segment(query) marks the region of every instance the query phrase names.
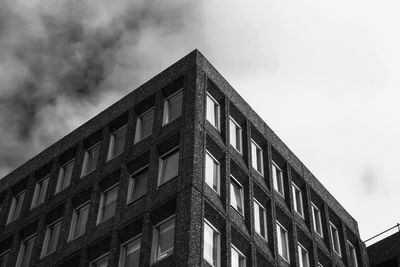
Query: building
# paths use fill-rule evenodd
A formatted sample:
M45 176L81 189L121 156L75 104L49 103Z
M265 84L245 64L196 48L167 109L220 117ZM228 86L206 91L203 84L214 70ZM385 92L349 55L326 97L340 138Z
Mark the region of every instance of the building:
M367 246L367 250L371 267L400 267L400 224L398 224L391 228L390 228L367 241L371 241L378 240L378 241ZM386 238L381 239L382 236Z
M203 56L196 50L191 53L137 89L0 180L1 218L0 244L1 266L158 266L301 266L369 266L365 247L359 236L357 223Z

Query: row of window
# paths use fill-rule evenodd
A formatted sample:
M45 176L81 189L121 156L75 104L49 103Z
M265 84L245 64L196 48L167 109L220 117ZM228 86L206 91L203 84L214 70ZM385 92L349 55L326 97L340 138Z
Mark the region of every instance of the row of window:
M182 102L182 89L165 100L163 126L181 116ZM152 134L153 125L154 109L152 108L139 116L136 124L135 143L140 141ZM110 142L107 156L107 160L110 160L123 152L125 147L127 126L125 125L110 134ZM85 150L81 173L81 178L96 170L100 151L100 141ZM70 185L73 171L76 159L72 159L62 165L59 171L55 194L59 193ZM33 196L30 208L32 209L38 206L44 202L47 191L50 178L50 173L36 182ZM179 158L179 153L174 153L171 158L165 158L165 162L161 165L160 179L159 184L163 183L177 175L177 169L175 168ZM13 196L12 202L7 220L7 224L15 220L20 216L25 195L25 190ZM144 182L139 179L139 190L143 191Z

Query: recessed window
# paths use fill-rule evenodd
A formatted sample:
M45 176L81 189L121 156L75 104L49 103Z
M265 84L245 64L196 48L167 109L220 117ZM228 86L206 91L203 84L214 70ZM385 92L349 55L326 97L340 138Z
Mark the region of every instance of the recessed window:
M179 175L179 149L176 149L166 154L160 158L159 165L159 179L158 184L159 186L176 177Z
M322 225L321 214L320 210L316 207L316 205L312 203L312 215L314 231L320 236L323 237L323 232Z
M208 152L206 152L206 159L205 174L205 178L206 184L219 194L220 190L220 165L218 161Z
M294 209L303 219L304 217L303 203L302 196L302 192L293 182L292 184L292 194L294 206Z
M278 223L277 224L277 236L278 252L281 257L288 262L290 262L289 253L289 248L288 233L286 229Z
M44 202L47 190L50 175L49 175L44 178L38 181L35 186L35 189L31 205L31 209L35 208L36 207Z
M358 267L357 253L355 248L351 242L349 240L348 243L350 255L350 262L351 262L353 267Z
M276 163L272 161L272 165L271 163L272 169L272 175L274 187L275 191L279 193L283 198L284 196L284 188L283 173L282 171Z
M140 252L141 244L141 238L142 237L138 236L121 245L121 251L119 265L121 267L139 267Z
M232 245L231 248L231 267L246 267L246 258L237 248Z
M243 216L244 214L244 207L243 192L243 188L241 184L234 178L231 175L230 190L230 199L231 205L237 212Z
M267 238L267 229L266 212L265 208L256 200L254 198L254 214L255 232L258 234L263 238L266 240Z
M29 237L22 241L20 247L17 260L16 267L29 267L36 241L36 234L34 235Z
M100 257L90 262L90 267L106 267L108 266L108 262L109 254L108 252L107 254L103 255Z
M115 157L123 152L125 147L126 133L126 129L127 129L126 125L113 132L110 136L110 140L108 154L107 160L109 160Z
M74 209L73 215L72 217L70 230L69 237L69 241L70 241L77 238L85 233L88 219L90 204L88 202Z
M230 128L230 144L240 153L242 153L242 129L236 121L231 117L230 118L230 124L229 122Z
M216 129L220 130L220 106L217 101L208 94L207 93L206 110L206 115L207 119Z
M155 226L153 232L153 262L159 261L173 254L174 250L175 223L175 217L173 217Z
M251 140L251 147L252 163L252 167L259 173L263 176L264 175L263 166L263 152L261 148L256 144L254 140Z
M147 191L148 170L148 166L147 166L137 171L131 175L129 182L128 193L128 198L127 200L128 204L133 202L141 198L146 195Z
M8 250L0 254L0 266L2 267L6 267L8 262L8 259L10 254L10 250Z
M97 223L98 224L107 220L113 217L115 213L118 193L118 186L114 186L114 187L102 192L100 202L99 209L99 213Z
M90 173L96 169L100 150L100 142L85 150L84 159L82 167L82 171L81 176L84 176Z
M340 256L341 256L340 240L339 236L339 232L336 226L331 223L330 221L330 230L331 242L333 250Z
M21 212L25 194L25 191L23 191L13 197L10 209L9 214L7 221L7 224L19 218Z
M209 222L205 221L204 224L204 236L203 255L204 259L212 266L215 267L219 267L220 265L220 234Z
M164 103L164 114L163 125L167 124L181 116L182 110L182 100L183 92L181 89L180 91L167 98Z
M41 256L42 257L46 256L54 252L57 248L61 227L62 220L58 220L58 221L47 226L45 237L43 244Z
M63 190L69 186L71 181L74 164L75 160L73 159L62 165L59 172L58 179L56 187L55 193L57 193Z
M308 252L302 245L298 244L298 255L299 267L310 267L309 259L309 255Z
M154 109L152 108L144 113L138 117L136 124L135 140L134 142L136 143L144 139L152 134L154 117Z

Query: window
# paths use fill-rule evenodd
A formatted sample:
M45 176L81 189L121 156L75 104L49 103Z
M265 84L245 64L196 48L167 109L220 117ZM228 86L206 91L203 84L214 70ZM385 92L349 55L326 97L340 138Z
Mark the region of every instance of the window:
M121 245L121 252L120 256L119 267L139 267L140 250L141 244L141 237L139 236L140 237L136 237Z
M181 89L180 91L167 98L164 103L164 114L163 125L164 125L172 121L181 116L182 110L182 98L183 94Z
M12 203L10 208L9 215L7 220L7 224L19 218L22 208L23 200L24 202L25 191L22 192L16 195L12 198Z
M81 177L86 175L90 173L96 169L98 159L100 150L100 142L93 146L87 149L86 149L85 153L84 158L82 169Z
M251 147L252 163L252 167L259 173L263 176L264 175L263 170L263 152L261 148L252 140L251 141Z
M216 129L220 130L220 106L216 100L212 98L209 94L207 94L206 107L206 115L207 119Z
M8 250L0 254L0 267L6 267L7 265L10 252L10 250Z
M154 113L154 109L152 108L151 110L147 111L138 117L136 124L136 128L134 144L144 139L152 134L153 127Z
M118 186L115 186L111 188L103 192L102 192L100 201L98 218L97 223L98 224L107 220L113 217L115 213L117 199L118 193Z
M71 181L74 164L75 160L73 159L62 165L59 172L58 179L56 187L55 193L57 193L61 191L69 186Z
M354 247L350 241L348 241L349 250L350 254L350 261L353 267L358 267L357 255L355 247Z
M320 210L316 207L316 205L312 203L312 215L314 230L320 237L323 237L323 232L322 225L321 214Z
M230 190L231 206L243 216L244 214L243 188L239 182L238 182L231 176Z
M204 259L212 266L215 267L219 267L220 265L220 234L211 224L206 221L204 223L204 236L203 255Z
M102 256L98 258L93 261L90 262L90 267L107 267L108 265L108 259L109 255L108 253L104 255L102 255Z
M262 237L265 239L267 239L267 228L266 215L266 211L264 207L256 200L254 198L254 214L255 232L257 233Z
M133 202L141 198L146 195L147 191L147 184L148 170L148 166L145 167L137 171L133 174L131 176L129 181L128 196L128 204Z
M36 235L32 235L34 236L31 236L22 241L21 244L17 260L16 267L26 267L30 266L30 262L33 250L35 246L36 239Z
M125 147L126 133L126 129L127 129L126 125L125 125L111 134L110 139L108 155L107 160L109 160L115 157L123 152Z
M47 190L49 179L50 176L49 175L47 176L36 183L35 189L32 201L31 208L32 209L36 207L44 202Z
M74 210L71 222L71 224L69 236L69 241L73 240L82 235L85 233L88 217L90 205L88 202L78 207Z
M294 209L303 219L304 217L303 203L302 196L302 192L293 182L292 184L292 194L294 206Z
M341 250L340 245L339 232L337 228L330 222L330 231L332 247L335 252L340 256L341 256Z
M236 248L232 245L231 248L231 267L245 267L246 265L246 257Z
M159 224L154 227L153 234L153 262L156 262L169 256L173 254L174 250L174 246L175 224L175 219L176 218L172 217Z
M309 260L309 256L308 252L304 247L299 244L298 245L298 255L299 267L309 267L310 265Z
M288 233L285 228L278 223L277 224L277 238L278 248L278 252L281 257L288 262L290 262L289 255L289 248Z
M205 178L206 184L219 194L220 192L220 165L218 161L208 152L206 152L206 159L205 174Z
M160 158L159 177L158 186L159 184L159 186L176 177L179 175L179 150L175 150L172 152L170 152Z
M230 118L230 124L229 122L230 128L230 144L240 153L242 153L242 130L238 123L236 121L235 122L231 116Z
M49 225L47 228L43 245L42 250L41 257L43 257L50 254L56 250L60 233L61 226L62 220L58 220L58 221L54 223Z
M283 173L281 169L279 168L277 164L272 161L272 175L274 187L275 191L277 191L283 198L284 196L284 188L283 177Z

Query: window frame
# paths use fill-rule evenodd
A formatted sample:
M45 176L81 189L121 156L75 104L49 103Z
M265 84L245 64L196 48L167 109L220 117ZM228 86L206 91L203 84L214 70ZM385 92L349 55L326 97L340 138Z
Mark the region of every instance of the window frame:
M242 184L232 175L230 175L230 195L230 205L237 213L243 217L244 217L244 189ZM241 201L242 211L239 211L236 206L235 208L232 204L232 181L237 184L240 188L240 193ZM236 203L238 202L236 201L235 201Z
M182 116L183 114L183 88L182 88L165 98L164 101L163 120L162 126L164 126L168 124ZM180 116L177 117L171 120L169 112L169 100L173 98L179 94L182 94L181 97L181 111Z
M20 218L23 207L23 206L25 199L26 190L23 190L12 197L12 200L11 205L9 211L7 220L6 225ZM18 213L18 216L16 217L14 215L16 211L16 206L17 198L21 197L22 194L23 196L21 202L18 201L18 203L21 203ZM11 218L15 217L14 219Z
M75 208L74 207L72 216L71 220L71 223L68 236L68 242L70 242L82 236L86 233L86 229L88 220L87 218L85 225L85 231L81 234L77 236L74 236L74 232L76 231L77 223L77 212L75 211L79 210L81 215L81 211L84 207L88 206L88 217L89 219L89 214L90 210L91 200L89 200L79 205Z
M264 177L264 165L263 154L263 150L252 138L251 140L251 153L252 157L251 162L251 167L255 170L262 176ZM253 158L253 144L256 149L255 154L257 158L258 153L257 154L257 149L261 150L260 151L260 163L261 171L257 169L257 164L258 160L256 157L256 159ZM255 164L256 166L253 165ZM255 160L255 162L253 161Z
M120 245L120 255L119 259L118 264L119 267L123 267L125 263L125 259L127 255L126 250L127 252L126 246L131 243L139 239L139 259L140 261L141 252L140 254L141 250L142 246L141 247L142 239L142 234L139 234L121 244Z
M304 206L302 190L293 182L292 183L292 194L294 209L297 214L301 216L300 217L304 219L305 218L304 213ZM297 201L296 192L298 192L300 196L300 202L301 212L299 212L297 208L299 203L297 203Z
M340 257L342 257L340 241L339 231L337 227L330 221L329 223L330 227L329 226L331 241L331 243L333 251ZM336 250L335 245L335 240L337 241L338 249L339 251ZM335 239L334 236L333 229L334 227L335 233Z
M101 141L100 141L89 147L84 150L84 156L82 166L81 174L81 178L86 176L94 172L97 168L101 150ZM89 152L93 151L93 150L98 147L99 147L99 154L97 159L95 168L92 170L88 171L87 168L89 157Z
M203 226L203 259L213 267L220 267L221 265L221 234L219 230L215 227L206 219L204 219ZM213 253L215 250L216 252L216 263L214 264L208 260L205 256L205 251L204 247L205 243L205 227L206 223L208 227L210 227L213 231L213 245L214 246L216 242L217 247L215 249L213 246ZM215 234L217 234L217 240L214 240Z
M33 239L36 239L32 242L36 243L37 239L37 233L35 233L31 235L20 241L19 249L16 262L16 267L20 267L21 265L21 261L24 260L20 257L25 256L21 254L25 254L26 250L26 245L24 245L24 248L22 247L24 243L24 242L29 241ZM32 256L33 252L32 250L28 263L29 265L32 260ZM35 245L36 244L32 245L35 246Z
M177 146L163 154L159 157L158 172L157 188L158 188L179 176L181 172L180 167L181 169L181 164L180 159L181 155L180 146ZM167 180L162 183L159 182L161 182L162 168L163 161L176 153L176 152L179 153L178 158L178 174L175 176Z
M71 158L73 159L67 161L61 165L59 170L56 187L55 191L55 195L56 194L62 191L68 187L70 186L72 180L73 174L73 172L75 168L75 158ZM69 183L63 187L62 186L64 183L65 185L65 173L66 167L70 165L72 163L73 166L72 167L71 177L69 179Z
M305 267L310 267L310 259L308 250L302 245L298 242L297 250L298 254L299 267ZM303 256L303 252L302 254L303 250L306 253L307 265L305 266L303 264L302 258Z
M229 116L229 142L230 146L234 148L238 153L242 155L243 153L243 130L239 123L231 116ZM233 123L236 128L235 129L235 137L237 142L238 136L236 136L236 129L239 128L239 150L236 146L236 144L234 145L232 144L231 135L231 123Z
M134 145L135 144L139 142L152 135L153 134L154 120L154 114L155 108L153 107L149 109L142 113L138 116L137 117L135 129ZM153 113L153 121L151 129L152 129L150 133L149 134L145 136L140 136L142 135L143 127L143 117L150 114L151 113Z
M274 171L274 169L279 171L279 178L277 174L277 173L272 173L272 177L274 190L282 197L285 198L284 181L283 174L283 170L278 166L279 165L272 160L271 161L271 168L272 172ZM278 177L280 181L282 186L281 187L283 188L279 188ZM274 176L275 178L276 176L276 184L275 181ZM282 192L278 191L281 190L282 190Z
M277 221L276 220L277 230L277 239L278 255L283 259L290 264L290 258L289 241L289 234L285 227L280 223ZM279 244L283 245L282 240L280 243L279 240L281 240L281 233L279 229L277 228L280 228L285 234L286 245L287 255L287 260L282 254L281 256L282 251L283 247L281 248Z
M46 231L45 236L43 242L41 254L40 253L40 258L43 258L55 252L57 249L58 244L61 232L62 222L63 218L60 218L51 223L46 226ZM50 227L53 227L58 224L60 224L59 236L57 240L57 244L55 249L49 252L47 251L48 249L50 237Z
M148 172L149 167L149 163L141 168L129 175L128 193L127 196L127 205L129 205L143 198L147 195L148 187L148 183L147 185L148 179L146 179L146 193L142 196L136 199L133 199L133 191L136 186L135 181L137 179L134 179L140 177L143 175L147 172Z
M219 195L220 195L221 177L221 166L219 161L207 150L205 150L206 154L205 152L205 183L214 191ZM217 178L216 176L217 183L216 188L217 186L217 190L214 189L214 185L211 186L207 181L207 160L207 156L208 156L213 160L213 164L215 164L216 162L217 168ZM214 181L214 176L213 178ZM214 171L213 174L214 175Z
M119 183L117 183L113 185L104 190L101 191L99 206L97 219L96 221L96 225L98 225L102 223L107 221L115 216L117 208L116 206L117 206L119 191ZM105 203L105 193L109 193L112 189L113 190L115 189L117 190L115 204L114 215L109 218L106 219L102 218L104 216L104 212L103 210Z
M124 153L125 149L126 142L127 138L127 133L128 127L127 123L125 124L116 130L110 133L109 144L108 148L107 159L106 161L109 161ZM115 144L116 134L117 134L123 130L125 130L124 147L124 149L116 154L112 156L112 152L113 152L115 148Z
M235 250L236 252L239 256L239 267L246 267L246 261L247 259L245 255L236 247L231 243L231 265L232 263L232 259L233 253L232 255L232 250Z
M314 232L315 232L322 238L324 237L323 232L323 227L321 214L321 210L312 202L311 203L311 209L312 213L313 227ZM318 217L320 228L321 229L317 229L317 227L315 215L315 210L317 210ZM322 232L319 232L320 231Z
M358 263L357 252L355 247L348 239L347 242L349 247L350 259L353 261L351 261L353 266L351 267L358 267Z
M36 181L35 186L34 193L33 195L31 204L30 209L31 210L39 206L45 202L48 188L49 183L51 175L52 174L47 174L49 175L46 175L40 179ZM43 200L40 202L39 202L41 198L40 192L41 194L43 191L44 197L43 195ZM42 191L43 186L45 189ZM44 181L47 180L46 182ZM39 186L40 183L40 188Z
M175 239L176 231L176 214L173 214L173 215L159 222L153 226L152 233L153 234L152 239L152 246L151 265L152 265L161 261L167 258L175 253L175 245L176 237ZM173 247L168 249L164 254L158 255L158 247L160 230L158 229L164 224L169 222L171 221L172 222L173 220L174 236ZM173 227L169 226L168 230L169 230Z
M221 130L221 116L220 112L221 110L221 106L218 101L215 100L209 92L207 92L206 95L206 120L210 122L210 124L220 132ZM215 125L209 120L208 119L208 103L207 98L208 98L213 102L214 106L213 105L214 115L216 115L217 116L213 119L216 120L216 125Z
M103 254L95 259L91 261L90 260L89 266L91 267L95 267L97 263L98 262L104 258L108 257L107 258L107 265L108 267L109 260L109 256L110 252L107 252Z
M254 205L258 205L263 211L264 222L264 226L261 225L260 221L260 231L262 227L263 227L265 232L265 237L262 236L261 233L257 232L255 225L254 225L254 229L256 233L257 234L262 238L268 242L267 221L266 208L255 198L253 198L253 210L256 206ZM256 222L256 219L254 214L254 223Z

